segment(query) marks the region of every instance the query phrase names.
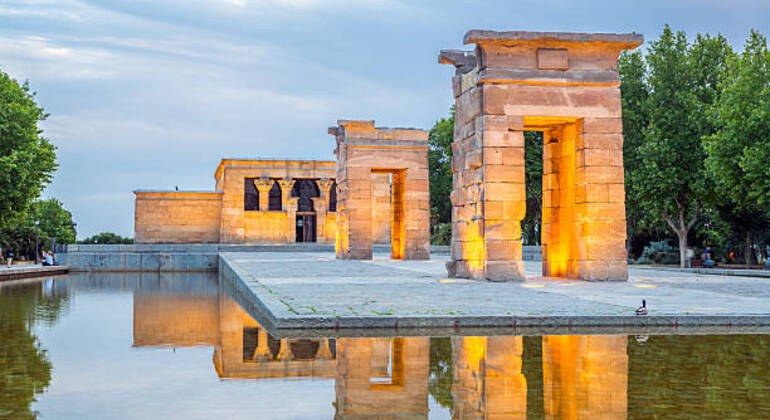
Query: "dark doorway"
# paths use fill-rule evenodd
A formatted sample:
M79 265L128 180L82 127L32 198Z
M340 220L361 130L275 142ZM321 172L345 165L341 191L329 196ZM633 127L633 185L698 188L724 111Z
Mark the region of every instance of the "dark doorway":
M316 242L316 214L296 214L296 242Z

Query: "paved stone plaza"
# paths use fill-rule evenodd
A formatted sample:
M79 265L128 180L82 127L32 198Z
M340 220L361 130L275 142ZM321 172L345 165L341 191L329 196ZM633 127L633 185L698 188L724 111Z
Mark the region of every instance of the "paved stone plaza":
M710 331L763 331L770 326L770 279L692 274L630 268L628 282L611 282L597 283L575 280L542 278L540 262L524 262L528 281L521 283L502 283L446 278L444 266L448 257L439 256L427 261L391 261L386 254L375 254L373 261L339 261L330 253L224 253L220 254L220 274L242 304L268 326L277 331L300 329L403 329L465 329L504 328L510 333L512 328L521 333L544 331L557 332L676 332L683 329ZM635 310L646 298L649 316L635 316Z

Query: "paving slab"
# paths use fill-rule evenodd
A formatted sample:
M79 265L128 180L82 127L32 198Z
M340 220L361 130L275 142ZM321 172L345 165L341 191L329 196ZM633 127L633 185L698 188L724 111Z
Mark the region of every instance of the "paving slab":
M706 275L650 270L629 269L629 282L592 282L541 277L541 263L525 261L527 281L520 283L504 282L500 283L447 278L444 266L448 258L438 257L428 261L392 261L385 255L376 255L372 261L340 261L328 252L292 253L220 253L220 276L242 305L276 334L292 330L318 331L321 335L342 329L366 331L399 330L423 335L437 329L471 330L503 328L508 333L544 332L578 333L582 331L617 332L671 331L704 328L711 332L715 326L726 332L749 329L753 332L770 332L770 279ZM635 311L641 304L646 299L649 316L636 316Z

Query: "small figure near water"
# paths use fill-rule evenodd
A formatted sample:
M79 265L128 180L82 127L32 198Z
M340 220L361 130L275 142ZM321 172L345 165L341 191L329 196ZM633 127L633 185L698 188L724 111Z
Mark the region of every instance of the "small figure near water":
M644 300L642 300L642 306L636 309L635 314L636 312L636 315L644 316L648 315L648 311L646 307L646 301Z

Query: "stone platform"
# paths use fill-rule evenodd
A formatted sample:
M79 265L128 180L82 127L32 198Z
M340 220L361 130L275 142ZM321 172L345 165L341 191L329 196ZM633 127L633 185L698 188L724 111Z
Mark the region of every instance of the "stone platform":
M220 253L220 281L252 315L278 336L332 336L336 334L353 335L376 335L384 333L412 335L504 333L508 334L627 333L770 332L770 280L630 269L628 282L593 283L575 280L553 279L540 277L541 265L537 262L524 262L528 281L521 283L499 283L447 278L444 266L447 257L437 257L428 261L391 261L386 254L376 255L373 261L339 261L330 253ZM649 316L634 315L642 300L646 298Z
M8 281L28 278L50 276L62 274L66 274L69 269L67 266L53 266L31 265L14 266L8 269L5 265L0 265L0 281Z

